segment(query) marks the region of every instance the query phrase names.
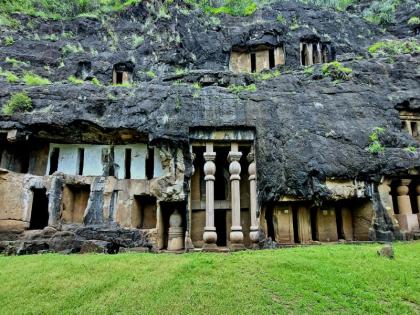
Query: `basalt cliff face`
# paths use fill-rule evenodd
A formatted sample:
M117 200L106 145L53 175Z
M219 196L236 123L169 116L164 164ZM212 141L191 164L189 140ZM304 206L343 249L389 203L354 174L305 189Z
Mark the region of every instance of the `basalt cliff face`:
M179 149L183 160L181 189L164 197L163 201L186 200L190 192L193 158L190 148L192 130L252 130L255 135L255 158L257 165L257 188L259 208L289 198L312 201L315 206L338 198L326 183L327 179L366 182L365 197L373 202L374 215L370 229L370 240L394 239L397 235L392 220L380 199L378 186L383 179L417 175L420 168L420 150L406 150L411 147L418 147L419 143L401 127L400 111L420 113L419 53L376 57L368 53L368 47L380 40L415 37L415 30L394 26L390 32L368 23L356 14L336 11L290 1L276 3L247 17L209 16L199 10L193 10L181 2L170 5L167 16L159 16L151 2L134 6L122 12L98 19L82 17L64 21L49 21L17 14L13 16L24 26L18 29L2 28L1 37L14 36L14 45L0 45L0 67L21 76L30 71L50 80L53 84L40 86L11 83L0 77L0 104L5 104L14 93L24 91L32 98L33 109L28 112L0 115L0 130L17 130L17 141L41 140L56 143L114 144L120 142L119 131L126 131L158 147L163 145L174 155ZM268 75L238 74L229 71L231 49L280 44L284 46L285 64L263 72ZM348 80L339 80L322 69L323 64L316 64L309 70L301 65L300 43L304 40L328 42L335 57L343 66L353 70ZM113 70L118 63L132 69L132 84L125 86L112 86ZM383 128L378 137L384 152L373 153L368 150L372 134L377 127ZM72 84L66 79L73 75L85 81L81 84ZM96 78L101 84L92 84L92 78ZM408 13L415 15L414 9Z

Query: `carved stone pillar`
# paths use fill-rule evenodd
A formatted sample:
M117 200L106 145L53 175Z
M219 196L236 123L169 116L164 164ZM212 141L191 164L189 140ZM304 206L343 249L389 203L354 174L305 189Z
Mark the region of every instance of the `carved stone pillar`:
M417 208L419 212L417 214L419 225L419 229L420 227L420 183L416 186L417 200Z
M257 201L256 178L256 170L255 155L253 149L247 156L248 163L250 163L248 169L249 174L250 192L250 214L251 220L250 235L250 239L254 247L258 244L259 240L259 229L257 221L257 213L256 215L257 207Z
M216 153L213 150L213 144L209 142L206 146L206 151L204 155L205 162L204 169L206 188L206 225L204 231L203 238L204 242L203 249L211 250L217 248L216 241L217 243L217 236L216 229L214 225L214 183L215 179L216 167L214 161L216 157Z
M228 155L228 159L230 163L229 167L231 186L231 196L232 218L232 224L230 236L231 248L234 249L239 249L243 248L243 235L240 217L240 180L241 166L239 162L242 155L242 153L238 151L238 143L232 143L231 150Z
M408 184L409 185L411 181L411 180L407 179L403 179L402 181L401 179L401 183L397 188L397 195L398 193L397 199L399 211L400 214L412 214L412 209L409 194L408 196L409 190Z
M417 214L413 214L411 204L409 193L409 189L408 185L410 184L411 180L407 179L402 179L400 186L397 187L397 200L400 214L396 217L398 217L399 224L402 231L411 232L419 232L419 223Z

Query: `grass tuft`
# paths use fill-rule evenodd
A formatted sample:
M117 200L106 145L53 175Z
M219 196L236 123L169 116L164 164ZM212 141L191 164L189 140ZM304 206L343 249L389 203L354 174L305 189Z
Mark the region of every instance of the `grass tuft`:
M42 77L36 74L30 72L26 72L24 75L23 80L24 83L28 85L35 86L47 85L51 84L51 81L49 79L45 78Z

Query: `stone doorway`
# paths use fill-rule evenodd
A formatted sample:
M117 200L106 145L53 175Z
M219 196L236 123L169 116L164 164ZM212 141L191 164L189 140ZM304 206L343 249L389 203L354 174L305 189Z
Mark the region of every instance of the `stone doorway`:
M65 185L63 192L63 209L62 218L65 223L83 223L84 213L87 207L90 194L90 185Z
M226 219L227 211L225 210L215 210L215 224L217 236L217 243L216 241L217 246L222 247L227 246L227 224Z
M163 250L168 248L169 233L170 223L170 219L171 213L172 215L176 209L179 213L181 215L183 232L185 233L187 225L186 207L186 203L182 201L178 202L160 202L162 226L163 227L161 235L161 242Z
M48 199L45 188L41 189L36 189L32 189L33 193L33 199L31 215L29 229L33 230L42 229L48 226L48 221L49 217L48 210Z

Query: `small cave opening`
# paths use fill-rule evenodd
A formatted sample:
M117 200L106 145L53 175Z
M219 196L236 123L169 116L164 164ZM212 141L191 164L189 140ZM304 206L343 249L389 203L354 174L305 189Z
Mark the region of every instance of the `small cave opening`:
M251 72L254 73L256 72L256 53L251 53L250 56L251 68Z
M63 199L62 197L63 209L62 217L65 223L83 223L84 212L87 207L90 194L90 185L65 185L63 192Z
M93 79L93 77L91 71L91 62L87 61L82 61L78 63L77 70L75 76L80 79L85 80L89 80Z
M216 170L214 188L214 200L228 200L230 189L229 181L230 176L229 171L229 163L227 159L230 149L227 147L215 147L214 151L216 152L216 158L215 160Z
M300 243L299 234L298 209L296 206L292 206L292 215L293 229L293 233L294 243Z
M157 220L157 201L155 197L148 195L135 195L134 198L132 220L132 226L139 229L151 229L156 228Z
M216 210L215 211L215 225L217 236L217 243L216 241L217 246L227 246L227 224L226 217L227 213L226 210L222 209L218 209Z
M29 228L31 230L36 230L45 228L48 224L49 215L48 210L48 197L45 188L40 189L36 188L32 188L33 195L33 199L31 213Z
M274 219L273 215L274 211L274 206L271 204L266 206L265 218L267 226L267 237L272 239L272 241L275 241L276 240L275 236Z
M275 57L275 50L274 48L270 48L269 51L269 68L271 69L275 67L276 66Z
M336 220L336 224L337 230L338 239L342 239L344 240L346 239L344 231L343 222L343 217L342 208L340 207L335 207Z
M135 65L130 61L126 62L124 62L115 64L113 68L113 84L117 85L120 84L131 84L133 80L133 75L134 67Z
M311 232L312 240L314 241L318 241L318 236L317 219L317 209L318 208L314 207L310 209L310 216L311 228Z

